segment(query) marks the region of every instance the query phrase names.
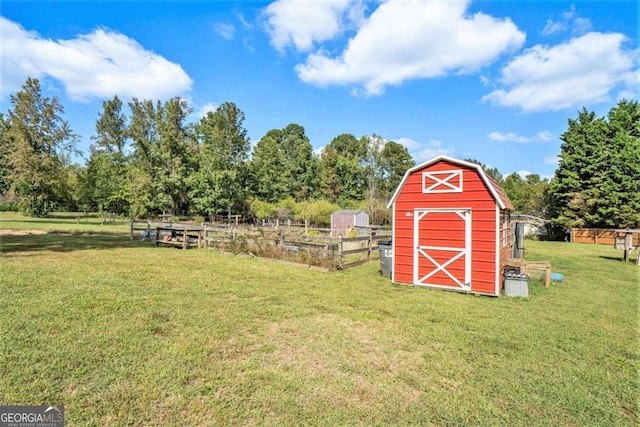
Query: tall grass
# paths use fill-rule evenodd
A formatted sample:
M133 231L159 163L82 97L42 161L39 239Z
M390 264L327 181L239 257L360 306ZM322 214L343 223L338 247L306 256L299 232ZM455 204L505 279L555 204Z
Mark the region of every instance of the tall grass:
M547 260L566 278L545 289L538 280L531 283L530 299L482 297L397 285L378 275L378 263L331 273L206 250L179 250L130 241L125 235L0 235L0 404L64 404L67 425L529 425L637 425L639 388L638 301L639 267L620 261L621 254L609 247L559 243L527 242L527 259Z

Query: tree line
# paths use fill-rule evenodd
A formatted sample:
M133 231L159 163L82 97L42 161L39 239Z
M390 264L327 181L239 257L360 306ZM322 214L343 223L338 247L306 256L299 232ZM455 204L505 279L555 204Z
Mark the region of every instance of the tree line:
M133 99L127 106L117 97L104 101L96 121L88 158L83 166L70 162L79 138L62 118L64 111L57 98L47 98L42 95L38 80L29 78L20 91L10 97L12 109L1 119L0 174L0 193L6 199L18 200L20 208L26 215L43 216L54 210L77 210L113 213L135 217L146 217L159 214L208 216L238 214L259 219L293 214L296 218L324 222L313 212L349 208L367 209L377 222L384 222L386 200L401 180L405 170L416 164L405 147L376 135L357 137L349 134L337 135L319 155L315 153L303 126L293 123L282 129L271 129L252 147L244 126L245 114L233 102L226 102L194 124L188 121L192 111L186 100L176 97L163 102Z
M232 102L225 102L195 123L189 121L192 111L186 100L176 97L163 102L133 99L126 105L116 96L104 102L96 120L88 158L83 165L71 162L79 138L63 118L64 109L56 97L43 97L38 79L29 78L18 93L10 96L11 108L6 115L0 114L0 196L5 203L13 202L27 215L44 216L55 210L106 212L141 218L162 214L191 216L236 215L259 219L277 217L303 219L318 224L326 223L331 212L339 208L362 209L369 213L372 223L382 224L390 220L385 206L406 171L416 164L405 147L374 134L357 137L347 133L336 136L319 154L315 153L302 125L292 123L282 129L271 129L252 147L244 126L245 114ZM554 178L550 181L534 174L524 177L514 173L503 178L498 170L481 165L502 185L518 212L542 217L563 226L592 226L640 227L640 107L637 101L621 101L605 119L583 109L562 136L560 162Z

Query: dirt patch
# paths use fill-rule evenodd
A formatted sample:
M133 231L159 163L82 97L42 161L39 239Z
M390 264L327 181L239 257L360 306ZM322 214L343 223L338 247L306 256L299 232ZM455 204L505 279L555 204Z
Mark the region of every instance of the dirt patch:
M48 231L46 230L18 230L0 229L0 236L5 235L21 236L28 235L43 235L48 233Z

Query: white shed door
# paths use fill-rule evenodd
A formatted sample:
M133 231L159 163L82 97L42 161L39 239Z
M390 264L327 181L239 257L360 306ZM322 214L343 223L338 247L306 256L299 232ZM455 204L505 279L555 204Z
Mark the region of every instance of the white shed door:
M451 289L470 290L471 270L471 209L415 209L414 214L414 285L439 287Z

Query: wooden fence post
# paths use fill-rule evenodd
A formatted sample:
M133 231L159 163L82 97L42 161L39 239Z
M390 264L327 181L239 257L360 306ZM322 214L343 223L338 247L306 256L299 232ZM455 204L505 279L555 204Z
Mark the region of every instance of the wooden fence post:
M132 217L130 227L130 239L133 240L134 238L134 220Z
M207 231L207 226L204 222L202 225L202 248L207 248L207 237L208 235Z

